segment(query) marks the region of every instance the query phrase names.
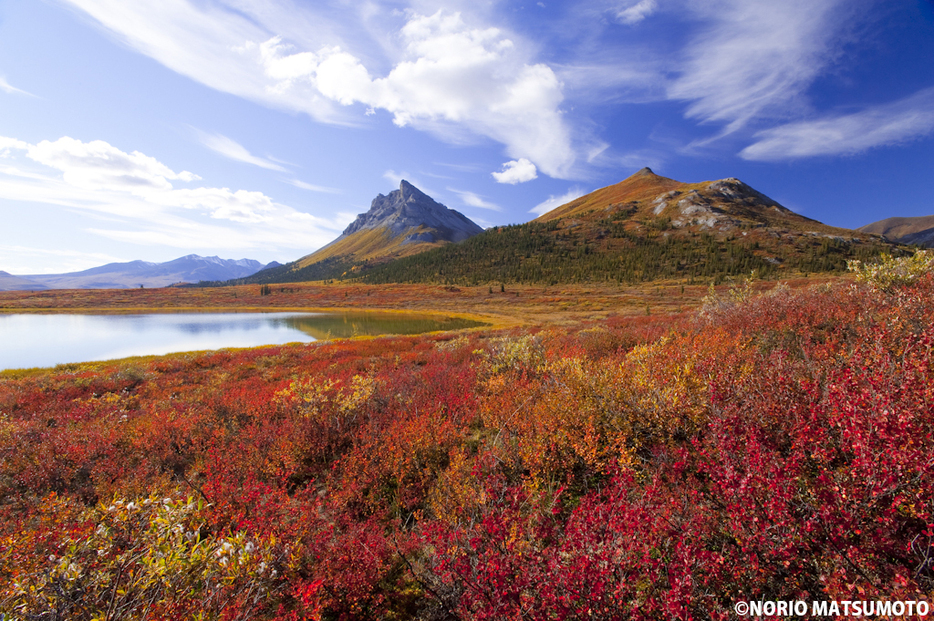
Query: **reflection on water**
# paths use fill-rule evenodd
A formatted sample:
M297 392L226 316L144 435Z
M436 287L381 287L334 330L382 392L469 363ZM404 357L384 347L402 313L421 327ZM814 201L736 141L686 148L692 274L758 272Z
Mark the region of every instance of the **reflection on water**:
M394 314L370 312L304 315L294 315L277 320L318 340L366 335L393 334L397 335L416 334L432 331L458 329L483 325L479 322L458 318L411 314Z
M119 358L140 355L159 355L174 352L216 349L226 347L250 347L356 336L390 334L415 334L431 331L457 329L482 325L478 322L448 317L397 313L355 312L340 313L207 313L124 315L0 314L0 369L42 367L65 363Z

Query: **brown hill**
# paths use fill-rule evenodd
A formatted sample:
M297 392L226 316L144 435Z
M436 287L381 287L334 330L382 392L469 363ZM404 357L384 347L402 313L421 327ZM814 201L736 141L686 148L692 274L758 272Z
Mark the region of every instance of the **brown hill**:
M881 235L892 241L905 244L915 244L928 247L934 247L934 215L917 217L893 217L881 220L859 228L858 231L871 234Z
M658 229L659 221L667 223L671 229L693 232L726 233L745 228L773 227L793 231L805 231L831 235L853 237L854 231L829 226L795 213L735 178L695 183L684 183L657 175L650 168L644 168L617 184L602 188L572 201L540 216L536 221L545 222L556 220L590 222L608 219L618 220L620 215L631 222L633 230L645 225Z
M774 263L816 249L826 253L828 245L856 247L877 244L879 239L869 234L827 225L796 213L735 178L695 183L685 183L657 175L650 168L644 168L620 183L599 189L544 214L532 222L549 223L559 231L573 232L578 238L590 240L608 240L599 244L606 248L625 244L611 241L639 238L694 238L699 236L718 241L738 240L756 254Z

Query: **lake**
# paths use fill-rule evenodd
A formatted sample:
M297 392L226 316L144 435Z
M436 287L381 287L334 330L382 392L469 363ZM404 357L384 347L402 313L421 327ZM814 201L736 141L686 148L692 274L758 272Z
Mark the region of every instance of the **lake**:
M308 313L286 312L264 313L181 313L93 315L89 314L0 314L0 369L47 367L65 363L105 360L134 356L235 347L248 347L320 340L363 335L415 334L439 330L449 330L484 325L477 321L434 315L353 311L340 313Z

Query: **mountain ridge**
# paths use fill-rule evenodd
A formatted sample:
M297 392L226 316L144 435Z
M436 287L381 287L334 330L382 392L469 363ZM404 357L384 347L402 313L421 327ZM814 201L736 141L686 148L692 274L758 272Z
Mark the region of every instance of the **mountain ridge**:
M275 262L265 265L253 259L222 259L218 256L204 257L193 253L170 261L159 263L140 260L111 263L75 272L52 274L10 275L0 278L0 290L86 289L96 289L152 287L162 287L185 282L211 281L245 277L267 268L280 265Z
M934 249L934 215L927 216L907 217L891 217L860 227L857 231L881 235L890 240L905 244L922 246Z
M572 217L581 218L597 212L598 218L624 210L629 210L629 217L646 218L660 217L670 219L673 229L697 227L701 230L717 230L722 232L744 225L767 225L780 223L795 229L804 228L819 232L848 234L849 230L829 226L791 211L776 201L734 177L695 183L685 183L655 174L650 168L645 167L618 183L598 189L541 215L535 221L544 222Z

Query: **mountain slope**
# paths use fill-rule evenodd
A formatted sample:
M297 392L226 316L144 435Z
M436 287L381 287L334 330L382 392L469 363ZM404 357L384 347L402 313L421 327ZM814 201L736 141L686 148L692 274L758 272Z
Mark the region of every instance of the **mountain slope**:
M636 282L659 279L717 279L756 271L763 276L844 270L847 258L867 258L889 247L876 237L826 225L791 211L735 178L689 184L658 176L646 167L618 184L600 189L561 206L524 225L493 228L462 243L405 258L367 270L362 277L368 282L439 282L469 284L492 282L517 282L547 283L601 281Z
M263 264L251 259L230 260L217 257L204 257L192 254L174 260L162 263L154 263L139 260L121 263L112 263L82 271L69 273L30 275L19 277L38 284L38 288L67 289L161 287L183 282L211 281L245 277L263 269Z
M866 233L882 235L888 239L899 243L924 246L934 248L934 215L918 217L892 217L860 227L858 231Z
M458 212L450 209L432 199L403 179L398 190L390 192L387 196L379 195L372 201L370 210L358 216L335 241L319 250L297 261L298 267L305 267L322 260L338 256L354 261L385 259L414 254L445 243L458 242L480 233L483 229Z
M362 269L450 244L460 242L480 233L484 230L461 214L435 201L407 181L402 180L399 189L391 192L386 196L380 194L372 201L370 209L356 218L337 239L321 249L294 262L239 281L260 283L335 278L358 272Z
M4 271L0 271L0 291L32 291L48 289L48 287L42 284L24 277L14 276Z
M647 167L617 184L599 189L542 215L536 221L543 222L572 219L595 222L607 219L619 220L621 214L634 225L655 225L658 219L667 220L673 230L682 229L693 232L725 233L740 228L776 227L793 231L805 231L826 234L852 236L852 231L828 226L795 213L735 178L695 183L683 183L657 175Z

